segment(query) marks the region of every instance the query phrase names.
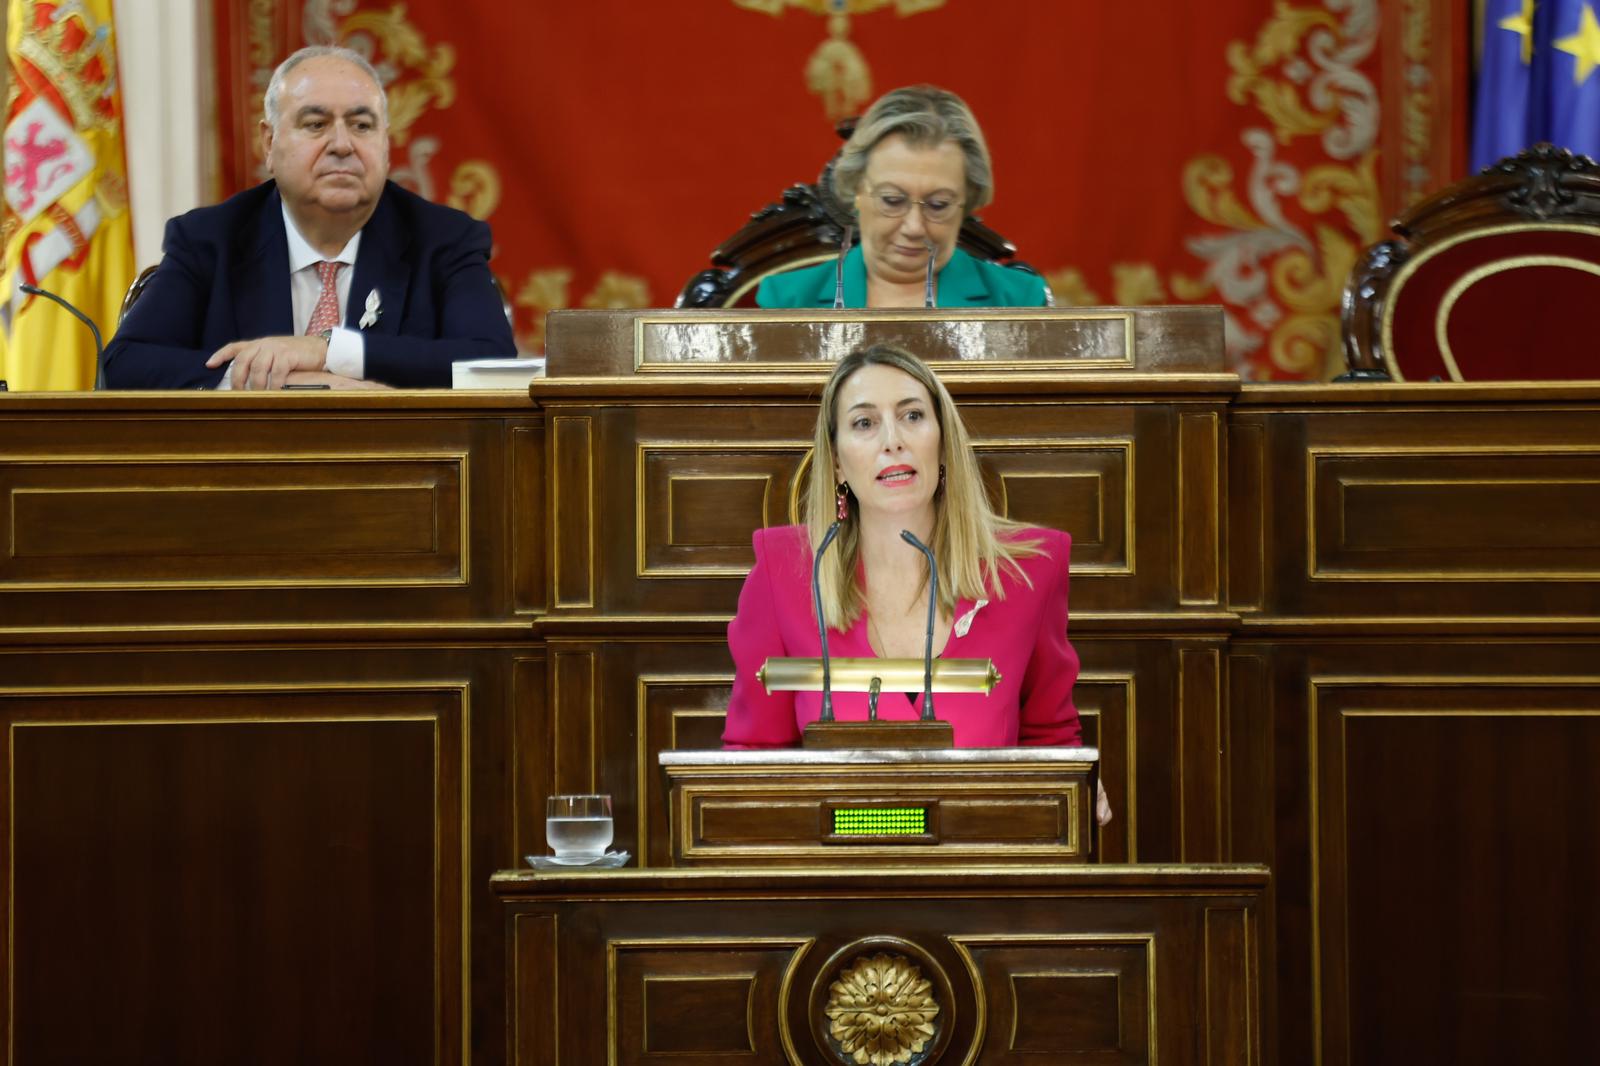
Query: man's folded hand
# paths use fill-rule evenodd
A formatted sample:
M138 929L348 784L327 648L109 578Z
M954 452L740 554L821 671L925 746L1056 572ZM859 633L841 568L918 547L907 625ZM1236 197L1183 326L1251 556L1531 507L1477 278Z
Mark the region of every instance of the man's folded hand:
M266 337L230 343L217 350L207 361L207 368L214 368L230 363L231 387L235 390L281 389L290 373L297 371L320 371L324 369L328 343L318 335Z

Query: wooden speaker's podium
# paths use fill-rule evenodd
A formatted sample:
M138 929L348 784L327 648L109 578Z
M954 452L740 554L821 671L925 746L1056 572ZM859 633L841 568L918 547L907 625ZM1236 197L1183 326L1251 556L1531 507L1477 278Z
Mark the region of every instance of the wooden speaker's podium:
M1220 311L1186 307L833 312L723 311L552 312L547 326L548 374L530 389L545 418L551 507L591 521L553 527L546 633L559 726L555 773L538 781L603 787L617 795L621 847L638 840L636 864L623 869L505 870L491 880L506 915L510 1062L517 1064L794 1064L1159 1063L1164 1066L1262 1062L1260 905L1270 877L1263 866L1097 864L1093 748L902 753L884 749L766 753L678 750L716 743L706 724L727 683L721 617L749 564L748 530L795 521L818 391L831 364L853 348L886 340L927 358L960 398L1002 509L1030 522L1096 532L1074 545L1074 580L1088 580L1120 626L1146 616L1166 648L1173 617L1185 635L1215 623L1220 596L1221 416L1239 381L1225 366ZM1115 765L1131 839L1134 673L1119 666L1092 679L1094 741ZM699 658L681 628L711 619L715 655ZM1167 504L1162 485L1184 486L1175 519L1134 526ZM1139 675L1140 692L1154 705L1170 690Z
M997 1062L1244 1063L1261 1061L1259 904L1269 876L1256 866L1106 866L1092 863L1097 750L1085 747L979 749L683 750L658 755L669 798L670 868L504 872L492 882L508 910L510 1057L514 1064L720 1062L828 1066Z
M839 749L835 750L665 751L658 756L667 781L673 863L678 866L810 865L835 862L1014 865L1082 863L1092 857L1094 788L1098 751L1083 747L918 750Z

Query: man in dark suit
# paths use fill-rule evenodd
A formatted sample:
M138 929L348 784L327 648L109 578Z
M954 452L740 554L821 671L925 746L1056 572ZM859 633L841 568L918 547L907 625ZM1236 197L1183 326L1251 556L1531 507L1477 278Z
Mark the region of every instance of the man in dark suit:
M344 49L311 46L284 60L269 83L261 132L263 152L272 180L217 205L190 212L169 222L161 263L106 350L106 382L110 388L191 388L274 389L291 385L449 387L455 359L513 355L516 347L488 266L490 228L459 211L431 203L387 181L389 152L386 100L376 74L363 57Z

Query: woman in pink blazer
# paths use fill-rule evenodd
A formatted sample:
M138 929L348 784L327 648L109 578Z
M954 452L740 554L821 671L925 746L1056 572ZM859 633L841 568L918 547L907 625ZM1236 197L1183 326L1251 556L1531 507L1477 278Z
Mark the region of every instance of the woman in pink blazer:
M819 693L766 692L755 675L768 657L817 657L821 648L811 592L812 550L836 518L842 526L822 565L822 607L829 626L830 654L843 657L923 658L930 581L924 556L900 537L906 529L932 547L940 569L933 651L941 657L992 659L1002 679L990 694L938 694L937 716L952 723L956 746L1077 745L1082 734L1071 694L1080 663L1067 637L1069 535L1021 525L992 512L965 427L947 390L919 359L892 345L875 345L841 359L825 388L816 425L811 485L805 500L806 525L759 530L754 537L756 562L744 585L728 637L737 670L723 740L728 748L797 746L802 728L820 715ZM914 719L920 714L922 693L883 692L879 706L880 719ZM835 715L841 721L867 718L866 694L834 692Z

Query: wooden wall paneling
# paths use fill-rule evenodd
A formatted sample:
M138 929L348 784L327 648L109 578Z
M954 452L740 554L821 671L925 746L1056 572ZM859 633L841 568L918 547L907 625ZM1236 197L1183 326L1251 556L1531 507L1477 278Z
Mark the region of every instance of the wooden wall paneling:
M1600 884L1600 802L1590 769L1600 749L1600 640L1478 642L1437 639L1331 642L1276 650L1273 683L1276 705L1277 793L1275 876L1281 1050L1285 1058L1328 1064L1412 1062L1441 1053L1454 1062L1575 1061L1588 1053L1588 990L1599 980L1600 926L1590 903Z
M793 521L808 457L817 380L772 381L761 395L730 400L727 382L676 381L671 401L640 385L642 396L589 396L580 383L545 385L555 469L555 617L711 618L732 614L744 573L753 562L749 537L756 528ZM1018 519L1066 529L1074 535L1074 609L1148 621L1175 611L1193 612L1220 625L1222 457L1219 405L1012 395L968 383L958 396L996 504ZM1195 519L1182 523L1184 492L1194 505Z
M557 917L552 914L510 914L507 919L509 948L508 966L507 1061L511 1066L531 1066L558 1063L557 1050L560 1043L560 1015L566 1006L561 997L557 964L558 960Z
M1534 620L1546 625L1593 625L1600 581L1600 535L1591 518L1600 499L1600 410L1591 403L1572 403L1558 390L1504 390L1491 405L1416 402L1423 394L1394 387L1388 392L1354 389L1339 403L1321 389L1267 418L1270 556L1277 577L1264 613L1308 624L1454 624L1469 620ZM1283 397L1281 390L1242 396L1252 404Z
M1179 691L1176 712L1178 758L1173 768L1179 777L1179 860L1185 862L1220 862L1223 857L1224 804L1228 796L1223 769L1225 760L1222 695L1221 642L1198 646L1185 641L1176 647Z
M594 417L587 413L553 413L549 414L550 461L548 514L551 534L553 593L552 608L593 609L595 602L597 576L597 539L601 537L600 515L596 509L596 450Z
M411 398L307 412L299 400L273 410L252 402L204 408L189 397L137 396L97 405L93 397L8 400L0 440L0 633L47 633L54 639L92 639L95 633L126 633L140 639L199 625L216 637L265 627L363 624L398 632L428 623L484 634L508 628L509 576L503 524L508 487L502 442L508 415L531 414L525 401L426 412ZM86 416L94 416L95 433L81 432Z
M548 507L549 492L546 468L546 434L543 424L531 422L509 425L507 432L509 459L509 501L505 535L500 545L511 554L512 592L511 611L518 615L545 614L550 603L548 542L551 532Z
M1179 525L1178 548L1178 591L1180 604L1216 608L1222 601L1222 525L1221 502L1226 497L1224 443L1220 410L1200 411L1180 410L1176 483L1177 499L1174 511Z
M1260 611L1267 599L1268 554L1266 520L1271 483L1267 475L1267 427L1261 414L1230 411L1227 426L1226 526L1224 533L1227 573L1227 606L1233 613L1246 614Z
M612 707L602 690L600 657L604 649L604 643L553 641L548 644L552 734L550 748L550 761L554 769L552 794L579 794L612 790L601 771L603 711Z
M1205 1015L1206 1062L1215 1066L1251 1066L1263 1062L1260 1005L1259 937L1257 915L1247 908L1214 907L1205 911Z
M9 803L0 850L6 870L4 1000L11 1005L0 1040L15 1061L105 1061L108 1047L180 1064L265 1059L497 1062L503 1054L505 954L500 917L484 895L490 873L512 864L510 679L514 659L538 660L532 647L410 648L348 644L327 646L15 650L0 651L0 699Z
M725 709L733 677L724 631L711 626L679 626L669 633L611 635L603 640L550 636L549 653L558 678L564 662L580 662L589 687L582 698L558 689L552 704L557 738L582 735L592 746L585 760L577 760L568 741L560 741L555 761L563 774L568 764L592 766L593 789L612 795L616 848L632 851L641 867L670 863L665 785L656 757L661 749L719 748Z

